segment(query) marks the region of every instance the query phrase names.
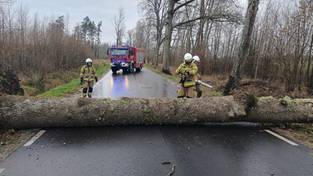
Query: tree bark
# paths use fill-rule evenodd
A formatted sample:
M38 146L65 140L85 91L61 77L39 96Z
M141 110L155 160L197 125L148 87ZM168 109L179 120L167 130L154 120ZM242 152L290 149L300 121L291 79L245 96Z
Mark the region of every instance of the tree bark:
M61 99L41 99L13 96L0 96L0 125L4 128L33 128L56 127L77 127L100 126L129 125L184 125L203 124L213 122L258 122L265 123L274 122L278 123L283 122L295 122L302 123L313 122L313 99L301 99L293 100L288 98L280 99L276 99L271 97L255 98L253 96L237 99L231 96L223 97L214 97L202 99L170 99L166 98L160 99L134 99L124 98L120 100L100 99L67 98Z
M165 26L164 43L164 51L163 62L163 66L162 71L165 73L170 74L170 67L171 49L171 43L172 39L173 25L174 11L175 1L173 0L167 0L167 14L165 22Z
M310 46L309 50L308 63L307 73L306 74L307 78L308 86L311 92L313 92L313 75L311 73L311 68L312 70L311 65L312 56L313 46L313 35L312 33ZM312 72L313 74L313 69Z

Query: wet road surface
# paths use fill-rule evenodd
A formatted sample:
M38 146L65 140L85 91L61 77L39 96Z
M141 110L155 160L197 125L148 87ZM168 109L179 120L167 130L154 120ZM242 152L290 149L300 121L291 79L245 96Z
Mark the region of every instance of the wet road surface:
M301 146L293 146L267 133L255 125L246 124L234 125L212 125L202 126L188 126L184 127L166 126L134 127L79 128L59 129L50 129L31 145L27 147L21 147L8 158L0 163L0 175L19 176L166 176L175 164L174 176L306 176L313 176L313 151ZM136 97L149 97L149 93L154 97L170 96L175 92L175 85L167 81L150 71L144 69L144 72L137 75L119 75L112 77L111 73L104 77L95 88L95 97L108 97L117 98L125 96ZM165 162L170 162L170 165L161 165ZM139 91L133 91L134 86ZM159 80L156 84L154 79Z
M138 73L134 74L127 74L125 75L121 74L113 75L110 73L104 76L94 88L94 92L93 97L96 98L108 98L117 99L121 97L142 98L146 98L169 97L176 97L176 86L171 82L161 77L155 73L147 69L143 69L143 72Z

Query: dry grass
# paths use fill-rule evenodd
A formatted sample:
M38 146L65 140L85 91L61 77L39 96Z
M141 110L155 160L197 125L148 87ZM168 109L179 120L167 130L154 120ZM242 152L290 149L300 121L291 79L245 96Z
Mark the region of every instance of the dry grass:
M295 141L304 145L312 149L313 149L313 124L291 124L284 128L274 128L274 132L275 131L284 136Z
M36 130L24 130L16 131L12 129L8 130L0 130L0 161L5 159L12 153L20 146L24 143L30 138L38 131Z

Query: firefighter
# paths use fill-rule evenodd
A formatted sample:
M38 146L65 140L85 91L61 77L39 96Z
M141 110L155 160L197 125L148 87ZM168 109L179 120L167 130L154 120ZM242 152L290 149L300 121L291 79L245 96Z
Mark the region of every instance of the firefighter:
M196 82L195 90L197 95L197 98L200 98L202 95L201 85L200 84ZM198 68L200 64L200 58L198 56L194 56L193 59L193 64L194 62L197 66ZM196 74L196 80L201 80L201 76L199 72Z
M193 64L193 58L191 54L190 53L186 53L184 57L184 63L181 64L176 71L176 75L180 75L180 85L178 91L178 98L193 98L194 96L194 88L196 84L195 81L196 75L198 71L198 68L194 62Z
M94 83L98 81L98 79L96 75L96 71L94 67L93 68L93 63L92 59L88 58L87 58L85 62L86 64L81 69L80 73L81 85L83 85L83 97L87 97L87 94L90 99L92 97L93 87Z

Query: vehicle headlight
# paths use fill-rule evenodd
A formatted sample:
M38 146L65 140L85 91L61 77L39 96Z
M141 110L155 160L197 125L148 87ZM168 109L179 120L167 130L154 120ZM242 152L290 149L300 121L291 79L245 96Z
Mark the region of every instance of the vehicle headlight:
M122 63L122 67L128 67L129 64L127 63Z

